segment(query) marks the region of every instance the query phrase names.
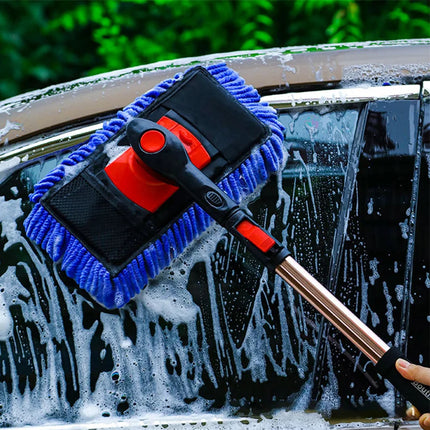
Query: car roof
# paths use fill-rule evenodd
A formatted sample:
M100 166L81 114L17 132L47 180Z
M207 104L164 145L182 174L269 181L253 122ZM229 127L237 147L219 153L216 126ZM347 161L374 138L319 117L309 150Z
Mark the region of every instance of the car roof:
M207 65L223 61L245 78L246 82L261 90L283 91L313 86L320 88L333 87L341 82L348 84L363 81L403 80L429 74L430 49L430 39L409 40L291 47L254 51L241 51L166 61L119 70L52 86L8 99L0 103L0 145L28 138L40 132L112 113L126 105L161 81L172 76L172 71L182 72L194 65L199 64Z

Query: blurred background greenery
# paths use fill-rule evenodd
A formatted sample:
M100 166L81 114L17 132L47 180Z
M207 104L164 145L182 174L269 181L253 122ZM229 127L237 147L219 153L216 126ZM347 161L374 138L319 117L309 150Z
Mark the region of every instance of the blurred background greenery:
M430 37L430 4L428 0L214 0L106 0L102 1L14 0L0 1L0 100L25 91L98 73L162 60L220 52L310 44Z

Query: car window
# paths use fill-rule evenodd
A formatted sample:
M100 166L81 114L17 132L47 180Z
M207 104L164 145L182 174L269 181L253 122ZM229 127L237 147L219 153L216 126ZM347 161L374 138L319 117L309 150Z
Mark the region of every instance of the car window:
M411 294L410 299L406 304L406 322L404 344L410 357L414 362L424 365L430 364L430 348L429 344L430 334L430 254L429 246L430 228L430 87L429 82L425 82L423 86L423 120L422 131L418 133L422 140L418 140L418 146L420 153L415 162L415 171L413 189L415 200L415 212L413 257L410 256L409 262L413 264L409 273L409 279L411 283Z
M248 415L281 407L302 409L310 405L327 414L357 416L385 416L393 411L395 399L364 358L281 280L266 270L238 242L218 226L214 225L134 300L120 310L107 311L69 279L23 232L23 220L32 208L28 198L34 184L60 161L63 151L6 167L0 175L0 354L0 422L10 425L45 422L48 418L68 422L104 417L129 417L151 413L168 414L215 410L229 405L236 413ZM387 341L401 345L421 361L426 359L421 337L411 320L421 309L428 277L428 245L419 229L428 230L428 205L420 197L428 192L428 147L426 138L420 140L419 99L339 103L281 108L279 118L285 126L286 163L282 171L247 200L248 208L257 221L287 245L294 257ZM39 406L28 413L29 404Z
M417 159L418 123L420 104L418 100L371 101L367 107L362 147L355 160L355 174L350 186L344 188L345 203L343 218L347 221L341 225L342 232L338 232L337 248L333 249L332 267L335 273L332 290L345 303L382 338L390 344L405 348L405 337L409 323L409 302L412 291L423 288L418 284L414 285L411 278L415 235L412 224L415 214L416 191L414 185L417 181L415 166ZM321 343L316 357L319 364L315 378L314 395L323 397L326 390L335 390L340 394L341 406L337 413L343 414L348 409L376 410L389 406L394 412L395 396L391 388L386 389L384 384L373 370L369 360L360 354L330 326L320 328L325 334L341 343L344 357L350 355L351 359L335 359L336 355L327 339ZM352 375L348 383L341 383L345 375Z

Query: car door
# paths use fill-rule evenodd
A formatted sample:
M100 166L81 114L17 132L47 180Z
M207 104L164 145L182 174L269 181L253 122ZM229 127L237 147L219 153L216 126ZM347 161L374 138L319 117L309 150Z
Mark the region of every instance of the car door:
M213 226L198 243L199 253L190 250L123 310L106 310L63 274L60 268L23 235L23 221L31 207L28 198L35 183L100 125L97 119L77 124L65 132L58 130L46 137L39 136L10 146L0 153L0 245L0 393L3 422L9 425L40 422L49 417L67 422L105 417L133 417L155 412L163 414L210 410L230 406L239 414L248 415L280 407L302 409L313 406L329 417L386 416L402 411L403 401L377 376L369 362L283 282L258 264L251 255L220 227ZM285 128L286 167L246 202L253 217L289 247L295 258L332 291L385 340L402 348L415 362L428 363L428 290L429 278L428 247L428 84L327 90L291 92L266 98L278 111Z

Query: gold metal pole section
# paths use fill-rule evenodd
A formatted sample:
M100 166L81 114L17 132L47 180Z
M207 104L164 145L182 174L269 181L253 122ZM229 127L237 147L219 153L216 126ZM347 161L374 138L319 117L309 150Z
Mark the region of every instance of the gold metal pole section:
M370 359L373 363L377 363L379 360L390 347L383 341L321 284L290 256L289 256L275 269L277 274L287 282L303 297L338 329Z

